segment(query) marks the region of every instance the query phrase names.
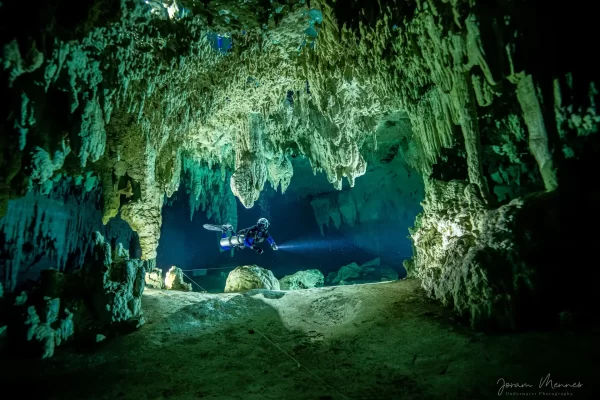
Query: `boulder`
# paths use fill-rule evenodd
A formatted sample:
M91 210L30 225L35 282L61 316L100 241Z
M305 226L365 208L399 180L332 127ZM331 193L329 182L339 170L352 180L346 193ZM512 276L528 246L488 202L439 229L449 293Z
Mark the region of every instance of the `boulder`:
M335 284L345 284L345 282L360 277L362 270L361 266L353 262L353 263L347 265L340 268L336 276L331 283Z
M239 292L257 289L280 290L280 284L271 271L255 265L249 265L247 266L240 266L229 273L225 287L225 292Z
M162 270L158 268L154 268L150 271L145 273L145 282L147 287L155 289L162 289L166 286L162 277Z
M312 270L299 271L291 275L286 276L279 281L280 283L281 290L294 290L305 289L323 286L325 277L322 272L316 269L310 269Z
M344 285L346 284L369 283L394 280L398 280L398 273L394 269L387 266L381 266L380 262L380 258L376 258L361 265L354 263L341 267L336 276L331 281L332 284Z
M177 267L172 266L167 273L165 280L165 285L166 289L171 290L192 291L192 287L191 283L186 283L183 278L183 273L181 269Z

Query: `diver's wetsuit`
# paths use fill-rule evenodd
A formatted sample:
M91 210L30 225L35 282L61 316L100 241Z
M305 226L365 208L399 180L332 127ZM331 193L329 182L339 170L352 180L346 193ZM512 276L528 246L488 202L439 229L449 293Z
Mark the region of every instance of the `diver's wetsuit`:
M272 247L275 242L272 237L268 232L268 230L260 230L258 226L254 225L252 227L240 230L236 235L244 235L244 246L250 248L258 252L262 252L260 248L255 245L263 242L265 238ZM229 237L229 232L223 232L222 238L226 238ZM232 249L228 246L222 246L223 251Z

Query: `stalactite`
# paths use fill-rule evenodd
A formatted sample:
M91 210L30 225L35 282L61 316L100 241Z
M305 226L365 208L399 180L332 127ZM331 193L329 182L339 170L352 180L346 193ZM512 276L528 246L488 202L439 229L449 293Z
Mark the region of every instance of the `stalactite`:
M482 163L480 137L479 125L473 90L469 85L467 80L468 74L464 73L455 73L455 99L461 103L455 104L460 111L460 124L462 129L467 155L467 159L469 178L470 182L478 185L485 200L489 202L489 188L483 170Z
M246 208L251 208L258 199L267 179L267 166L265 161L263 145L264 125L260 114L254 113L249 115L247 128L239 131L237 139L238 145L238 150L236 154L236 160L235 171L231 177L231 190L240 200Z
M237 226L237 204L235 198L228 185L228 174L220 169L210 167L202 162L191 159L185 155L183 158L183 171L185 175L184 181L190 204L190 219L193 218L194 213L201 209L206 214L207 218L211 219L218 224L230 223L234 228Z
M517 85L517 96L523 112L523 117L528 128L529 136L529 148L536 160L545 185L546 190L553 190L558 186L556 172L551 154L548 145L548 139L541 110L531 75L524 75L519 81Z

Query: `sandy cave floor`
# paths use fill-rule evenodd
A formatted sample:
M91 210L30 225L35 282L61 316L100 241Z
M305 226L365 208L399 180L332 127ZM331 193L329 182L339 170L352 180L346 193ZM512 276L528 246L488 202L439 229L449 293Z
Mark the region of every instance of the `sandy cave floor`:
M244 294L210 294L177 292L146 289L142 305L147 322L139 331L105 342L93 353L82 354L67 348L58 350L54 358L43 361L20 361L2 365L3 393L29 393L36 398L75 399L345 399L481 399L498 397L498 380L533 383L536 390L541 378L550 373L552 378L564 382L569 378L584 383L581 389L570 389L573 398L588 398L594 389L591 368L596 339L592 334L576 334L567 332L485 335L458 324L450 312L426 297L415 279L387 283L334 287L284 292L254 291ZM547 388L546 392L565 392Z

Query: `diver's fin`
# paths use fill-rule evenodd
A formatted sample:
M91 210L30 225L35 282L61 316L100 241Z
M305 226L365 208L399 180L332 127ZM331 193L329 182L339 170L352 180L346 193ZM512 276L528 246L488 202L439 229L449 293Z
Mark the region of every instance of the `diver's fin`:
M216 225L208 224L204 224L203 227L208 230L212 231L216 231L221 232L223 231L223 225Z

